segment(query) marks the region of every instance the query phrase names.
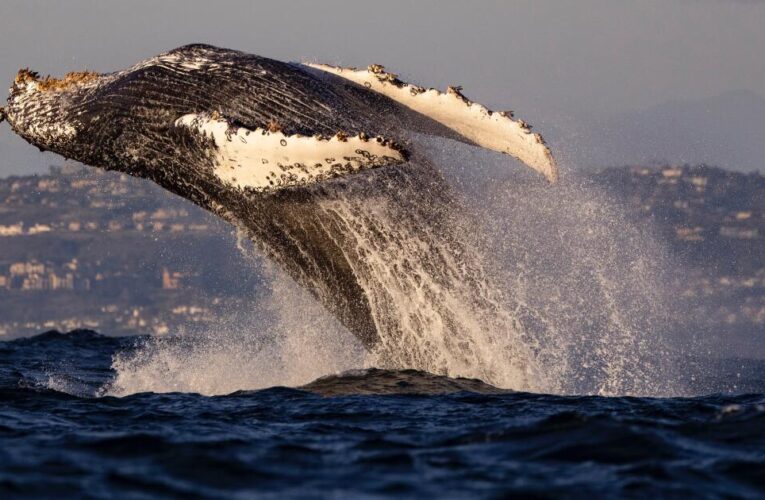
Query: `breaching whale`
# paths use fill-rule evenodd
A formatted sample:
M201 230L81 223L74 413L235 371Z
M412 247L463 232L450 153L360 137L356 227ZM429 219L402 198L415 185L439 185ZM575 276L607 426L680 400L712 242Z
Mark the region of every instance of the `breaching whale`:
M92 166L149 179L243 229L269 258L306 289L370 349L395 362L443 373L445 362L412 347L413 341L460 346L468 363L475 354L461 335L466 300L481 317L497 307L483 283L482 267L473 261L457 217L453 191L412 139L419 133L444 137L512 155L551 181L556 181L557 167L542 137L510 112L494 112L467 99L456 86L444 92L406 83L377 64L361 69L282 62L237 51L196 44L175 49L114 73L76 72L57 80L28 70L18 71L5 107L0 112L18 135L37 147ZM456 286L466 288L466 293L453 293Z

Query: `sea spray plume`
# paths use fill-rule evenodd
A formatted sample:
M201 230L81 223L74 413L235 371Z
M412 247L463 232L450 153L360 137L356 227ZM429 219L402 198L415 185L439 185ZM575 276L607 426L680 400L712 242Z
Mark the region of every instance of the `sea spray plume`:
M596 393L606 395L629 394L656 394L665 380L659 364L665 360L662 351L664 343L658 342L668 325L660 276L664 255L647 232L630 224L615 204L596 188L580 180L571 178L559 186L552 197L533 189L521 193L515 186L507 185L500 188L507 201L502 207L508 211L523 211L526 215L523 221L502 219L502 235L518 231L525 235L523 242L510 234L503 243L507 252L504 261L510 268L506 274L517 276L512 290L520 305L519 320L526 325L537 324L545 327L532 329L550 336L542 340L544 364L560 385L554 392ZM537 234L540 222L544 224L546 234Z
M239 390L253 390L276 386L300 386L323 376L365 366L367 356L361 343L303 289L277 268L267 264L268 289L257 296L247 310L233 308L213 329L199 329L191 326L181 335L147 338L131 349L118 353L113 360L114 379L103 387L102 394L121 396L142 392L193 392L208 395L223 395Z
M533 337L537 366L547 375L545 391L557 393L616 395L654 395L687 393L682 368L673 364L684 347L673 335L683 310L676 308L669 286L668 273L677 265L650 225L639 225L627 217L624 207L605 190L583 176L572 174L551 190L514 180L492 186L477 209L483 211L497 267L492 273L504 277L511 306L526 335Z
M545 392L575 394L692 395L691 373L682 361L699 351L687 334L686 318L695 314L675 291L674 279L687 269L652 222L641 217L638 221L627 207L622 187L609 185L594 172L567 168L559 184L543 187L523 170L507 170L498 155L435 138L426 138L422 144L450 184L458 187L474 226L482 228L476 245L481 246L485 272L503 287L504 307L521 325L517 328L543 376L536 385Z
M62 79L43 79L27 69L19 72L8 99L7 118L14 131L36 146L91 165L149 179L222 217L246 232L262 252L321 303L386 366L418 368L438 373L479 377L506 387L532 388L534 364L511 313L503 309L501 295L484 272L479 248L474 248L458 197L417 147L412 131L478 144L518 158L553 181L558 170L542 138L508 113L495 113L466 99L456 88L444 93L406 84L375 66L360 72L291 64L206 45L191 45L151 58L126 70L110 74L74 73Z

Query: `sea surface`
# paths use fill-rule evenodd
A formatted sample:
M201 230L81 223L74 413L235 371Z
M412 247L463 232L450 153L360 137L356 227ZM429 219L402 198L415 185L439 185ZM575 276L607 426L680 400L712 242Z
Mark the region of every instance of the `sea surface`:
M652 398L547 395L504 391L475 380L445 378L414 371L361 370L323 378L301 388L278 387L211 397L186 393L141 393L119 398L107 396L114 354L134 348L137 338L110 338L86 330L65 334L50 332L28 339L0 342L0 497L96 498L209 497L402 497L435 498L499 497L515 494L533 497L649 496L674 497L763 497L765 493L765 366L760 362L719 362L713 378L698 381L717 393L698 397Z

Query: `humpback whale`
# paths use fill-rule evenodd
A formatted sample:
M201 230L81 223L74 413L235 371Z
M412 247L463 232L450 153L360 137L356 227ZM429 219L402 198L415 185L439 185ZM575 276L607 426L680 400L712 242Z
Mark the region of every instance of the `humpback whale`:
M421 134L448 138L511 155L554 183L558 167L542 137L510 112L494 112L466 98L459 87L450 87L444 92L407 83L378 64L362 69L282 62L233 50L195 44L174 49L115 73L73 72L62 78L44 77L27 69L19 70L0 118L7 120L14 132L36 147L88 165L148 179L227 220L245 232L266 256L308 291L369 349L392 363L445 373L447 362L412 345L438 343L460 350L466 364L480 355L464 336L466 307L481 321L496 314L497 304L485 282L485 275L465 235L471 229L460 222L457 196L416 143Z

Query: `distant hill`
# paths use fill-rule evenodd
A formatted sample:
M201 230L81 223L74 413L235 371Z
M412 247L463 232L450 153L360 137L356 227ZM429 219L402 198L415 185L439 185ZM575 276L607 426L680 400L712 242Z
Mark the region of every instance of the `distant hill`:
M716 165L730 169L745 171L765 171L765 98L748 91L736 91L701 100L684 100L672 101L643 110L608 117L593 123L586 123L584 128L576 131L575 147L566 152L577 165L602 167L615 165L680 163Z

